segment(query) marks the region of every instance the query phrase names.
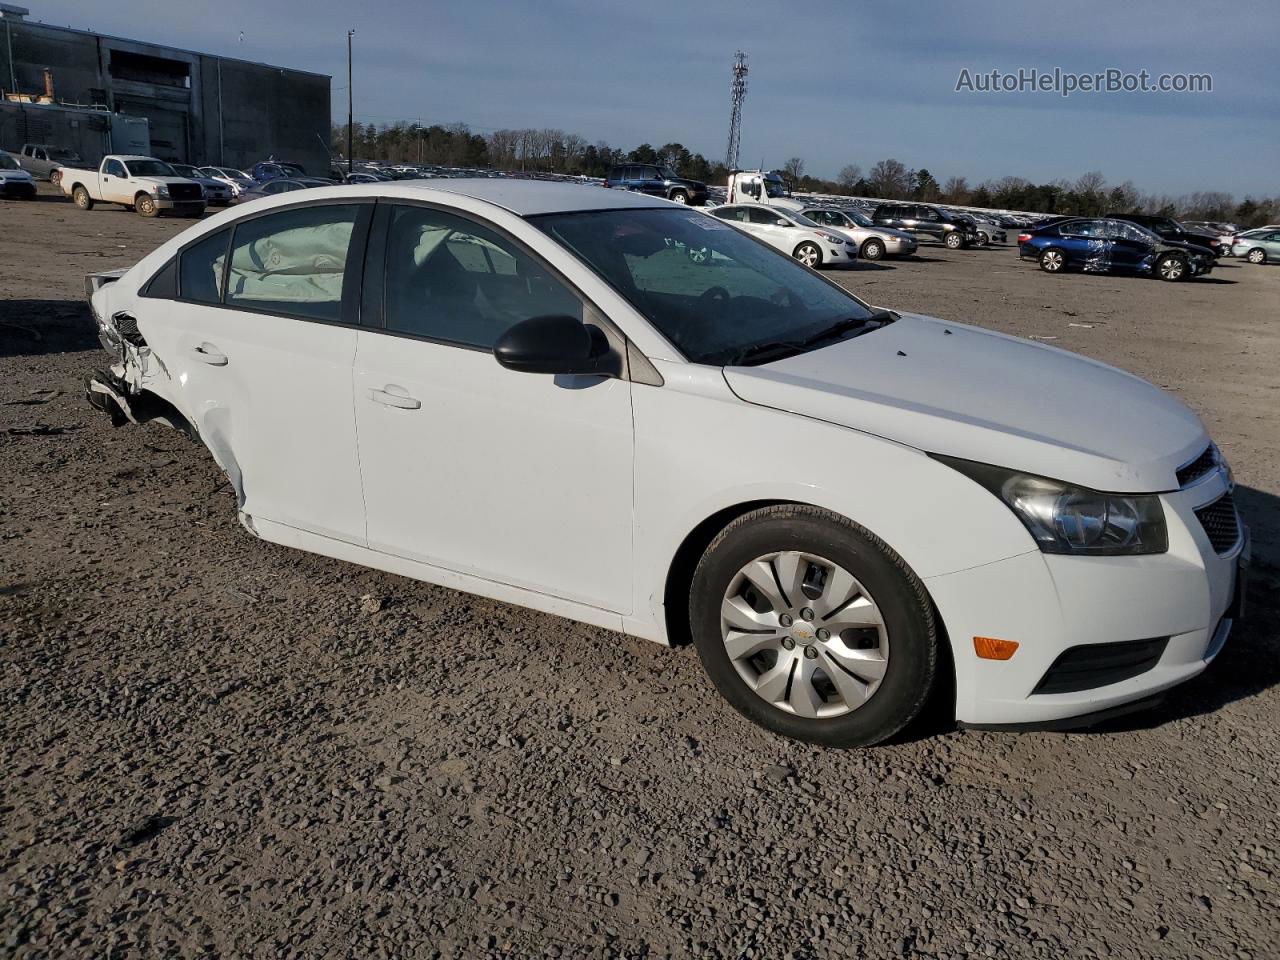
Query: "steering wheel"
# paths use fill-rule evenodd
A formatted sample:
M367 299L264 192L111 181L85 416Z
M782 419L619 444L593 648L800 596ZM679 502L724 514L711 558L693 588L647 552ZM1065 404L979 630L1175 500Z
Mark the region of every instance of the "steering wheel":
M699 300L709 300L719 302L727 302L732 299L731 295L724 287L716 285L708 288L699 296Z

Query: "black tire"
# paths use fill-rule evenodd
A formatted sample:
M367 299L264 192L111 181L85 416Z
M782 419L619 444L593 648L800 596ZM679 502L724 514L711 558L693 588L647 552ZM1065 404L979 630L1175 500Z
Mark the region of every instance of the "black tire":
M1186 259L1177 254L1164 254L1158 258L1154 266L1153 273L1158 279L1168 282L1178 282L1189 278L1190 274L1189 266Z
M1247 252L1245 257L1250 263L1259 264L1263 264L1267 262L1267 252L1262 248L1253 248Z
M978 234L978 241L979 245L984 246L990 245L992 241L990 236L985 232L980 231Z
M885 255L885 244L879 239L874 237L866 240L863 244L860 251L860 256L864 259L870 261L876 261L882 259Z
M62 173L61 169L56 169L50 172L49 179L54 186L59 186L62 178Z
M94 206L94 201L86 189L83 185L78 185L73 188L72 195L73 202L79 209L86 210L92 210Z
M149 194L143 193L139 193L135 198L134 208L140 217L149 218L156 218L159 214L159 209L154 199Z
M1066 255L1064 251L1055 247L1050 247L1042 251L1038 259L1039 266L1045 272L1055 274L1065 271L1066 265Z
M806 241L799 244L793 252L793 258L814 269L820 267L823 261L821 249L814 243Z
M959 249L967 245L961 233L954 231L947 232L943 239L944 245L950 249Z
M675 202L683 204L689 204L689 196L688 192L682 189L675 189L669 194L669 199Z
M912 721L930 698L938 674L939 643L932 605L920 580L897 554L877 537L842 516L815 507L789 504L756 509L732 522L711 542L694 572L689 609L691 632L700 660L718 691L737 711L760 726L793 739L834 747L868 746L889 739ZM754 558L782 550L798 550L818 554L850 571L876 599L886 624L891 652L883 681L866 702L845 715L824 719L803 718L766 702L742 680L726 652L721 633L720 611L726 590L739 570Z

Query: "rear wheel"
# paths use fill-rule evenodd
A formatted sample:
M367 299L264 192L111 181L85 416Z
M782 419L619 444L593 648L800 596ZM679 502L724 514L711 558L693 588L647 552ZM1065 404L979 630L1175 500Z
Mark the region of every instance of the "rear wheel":
M1188 274L1187 262L1181 257L1175 254L1165 254L1157 260L1155 267L1156 276L1163 281L1175 282L1183 280Z
M822 264L822 256L821 251L817 245L811 242L806 241L797 246L793 253L793 257L805 265L812 268L816 268Z
M1247 252L1246 259L1251 263L1258 264L1262 264L1266 262L1267 256L1266 252L1261 248L1254 248Z
M964 244L964 238L960 233L953 231L947 233L944 238L944 245L950 249L960 249Z
M1051 273L1056 273L1060 272L1065 268L1066 260L1064 252L1060 249L1051 247L1043 251L1039 258L1039 264L1042 270Z
M865 260L873 261L881 259L885 254L885 247L882 241L877 238L870 238L864 242L861 248L860 254Z
M931 606L920 580L887 545L843 517L811 506L780 505L753 511L730 524L709 546L695 572L690 599L691 630L700 659L718 690L736 710L760 725L788 737L831 746L867 746L891 737L917 716L932 690L937 672L938 642Z
M83 210L91 210L94 205L94 201L85 187L81 185L77 185L73 190L72 195L73 202L79 208Z

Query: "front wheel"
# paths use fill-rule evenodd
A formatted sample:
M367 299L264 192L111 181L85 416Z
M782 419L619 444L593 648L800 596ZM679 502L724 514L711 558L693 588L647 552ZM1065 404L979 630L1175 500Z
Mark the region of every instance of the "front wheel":
M946 247L953 250L961 248L964 244L964 239L960 233L956 232L948 232L944 238L944 243Z
M717 689L738 712L767 729L798 740L843 747L871 745L893 736L918 715L932 691L937 671L939 643L931 605L922 584L902 559L878 538L841 516L807 505L778 505L752 511L730 524L708 547L695 571L690 598L691 630L700 659Z
M79 209L86 210L91 210L94 205L94 201L85 187L81 185L77 185L73 190L72 195L73 202Z
M1267 256L1265 250L1258 248L1254 248L1247 252L1246 258L1250 263L1257 264L1262 264L1266 262Z
M870 238L863 243L860 254L863 258L869 261L874 261L882 259L885 254L885 247L882 241L876 238Z
M683 190L673 190L669 199L677 203L684 204L689 204L689 196L687 192Z
M144 218L153 218L157 216L159 211L155 201L152 197L146 194L140 194L135 200L134 206L137 213Z
M1162 281L1174 282L1183 280L1188 272L1186 260L1175 254L1166 254L1159 259L1156 264L1156 274Z
M797 247L793 253L793 257L806 266L812 268L816 268L822 264L822 256L821 251L816 244L809 242L803 242Z

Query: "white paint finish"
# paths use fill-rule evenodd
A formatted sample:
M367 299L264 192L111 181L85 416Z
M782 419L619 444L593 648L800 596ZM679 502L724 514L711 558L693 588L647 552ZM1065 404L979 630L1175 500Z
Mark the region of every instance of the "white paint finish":
M232 459L243 481L243 512L352 542L365 543L364 506L357 460L350 380L357 335L352 329L276 316L188 304L138 300L135 310L140 330L169 375L156 370L151 384L156 393L170 400L192 420L226 469ZM217 366L206 361L209 354L223 354L227 362Z
M626 381L596 377L551 377L515 373L498 366L491 353L361 330L355 366L355 403L370 548L621 613L631 612L632 386ZM370 390L393 390L421 402L420 409L399 409L370 399Z
M1169 490L1175 470L1208 442L1199 421L1177 401L1131 376L1070 354L959 325L913 317L832 347L761 367L721 369L686 363L617 293L511 209L663 205L623 192L559 186L538 197L538 184L449 182L323 188L218 214L169 242L92 297L96 316L131 310L157 358L141 375L145 387L172 402L197 424L229 474L242 470L246 512L267 539L653 639L666 640L664 587L673 555L691 529L721 509L753 501L791 500L814 504L851 518L885 540L927 584L953 643L960 720L989 723L1050 719L1116 706L1198 673L1213 627L1230 599L1234 559L1213 556L1191 510L1225 490L1223 477L1163 498L1169 525L1170 553L1156 557L1087 559L1043 556L1008 507L973 482L924 454L930 451L990 462L1112 491ZM572 383L506 371L487 353L368 331L138 298L137 289L183 244L242 216L328 196L415 198L480 218L516 237L567 278L651 359L665 381L661 387L608 380ZM1144 676L1089 693L1031 697L1027 694L1059 651L1076 643L1167 635L1173 635L1162 663ZM975 634L1019 640L1020 652L1006 664L976 660L971 646ZM207 365L189 352L205 342L227 357L227 365ZM419 405L374 403L370 389Z
M1176 488L1175 470L1199 454L1209 441L1199 418L1174 397L1127 373L1058 349L962 325L906 315L898 322L870 334L761 367L727 369L726 376L735 393L752 403L788 410L890 438L922 450L1013 468L1110 492L1150 492Z

